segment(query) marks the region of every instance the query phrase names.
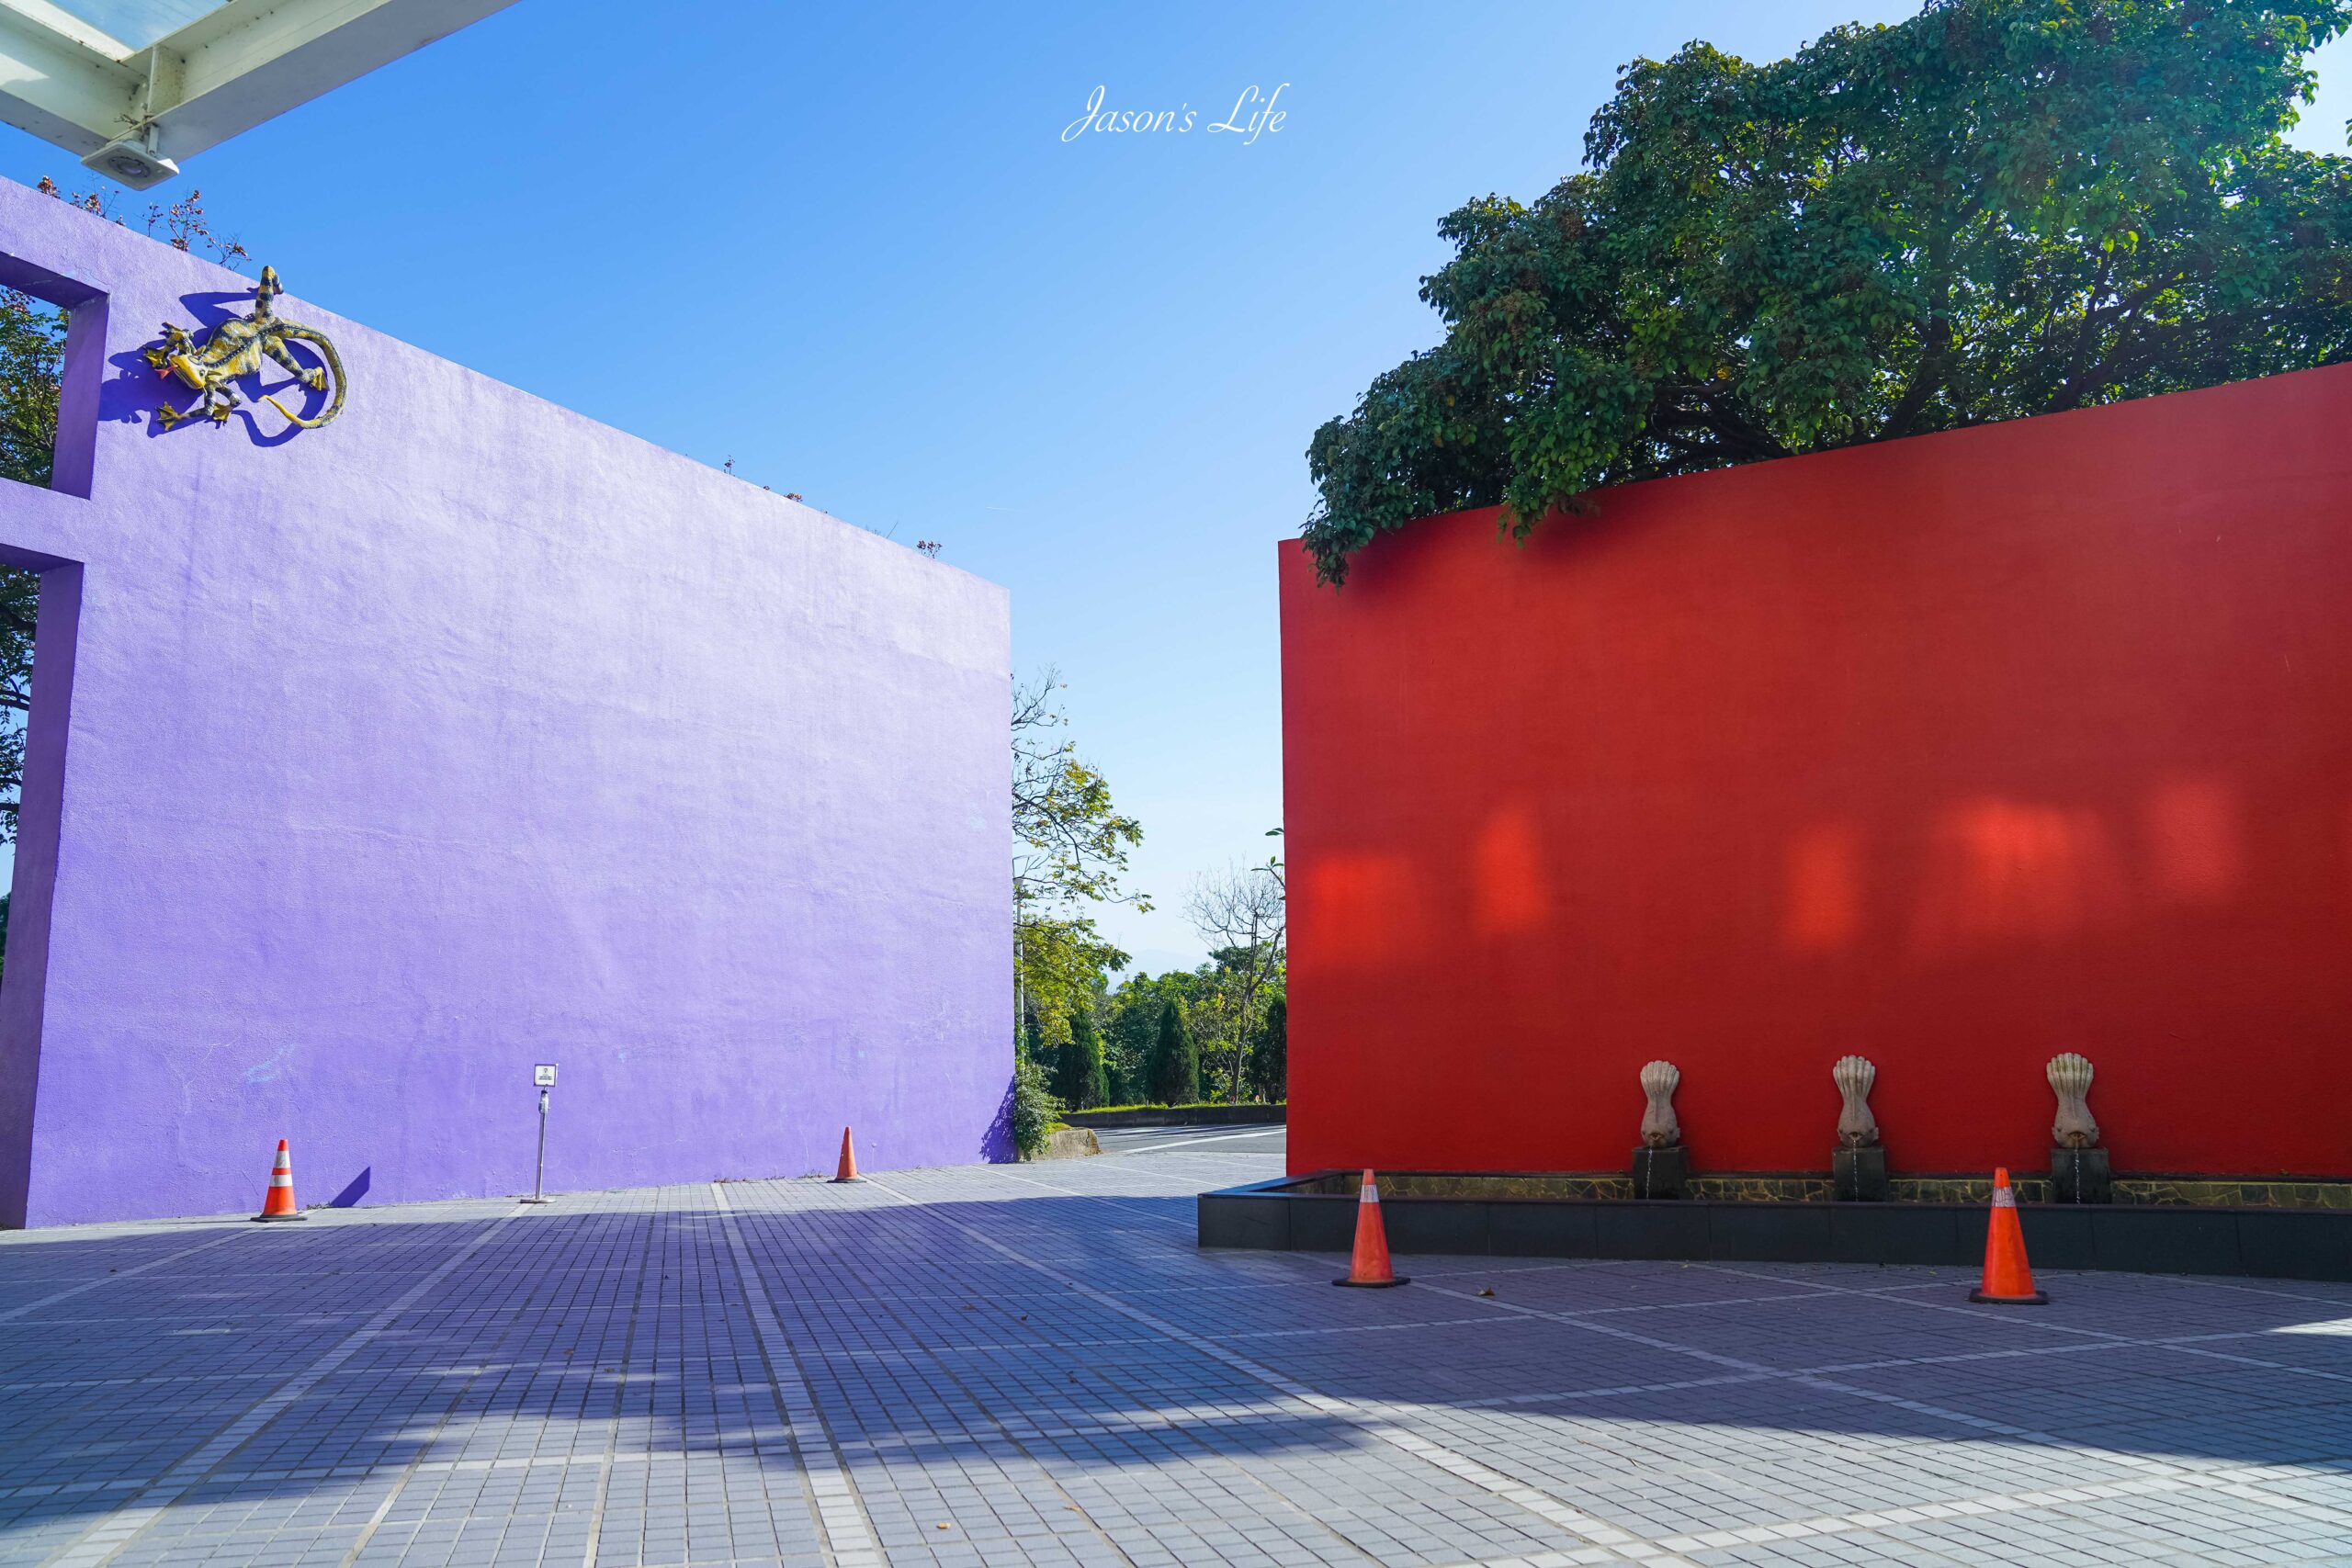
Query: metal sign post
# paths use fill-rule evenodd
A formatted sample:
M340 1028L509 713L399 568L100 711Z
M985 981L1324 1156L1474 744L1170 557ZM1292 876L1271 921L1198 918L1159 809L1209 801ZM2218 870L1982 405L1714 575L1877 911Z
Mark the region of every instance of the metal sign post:
M542 1204L550 1201L543 1193L545 1154L548 1119L551 1089L557 1079L556 1065L541 1064L534 1066L534 1081L538 1089L539 1131L534 1194L521 1201L527 1203Z

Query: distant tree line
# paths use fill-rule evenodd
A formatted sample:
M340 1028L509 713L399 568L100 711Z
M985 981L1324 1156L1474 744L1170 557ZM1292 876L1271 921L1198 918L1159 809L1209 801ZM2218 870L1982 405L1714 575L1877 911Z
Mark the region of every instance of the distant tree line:
M1283 1099L1286 1089L1283 861L1279 858L1197 878L1185 909L1211 955L1193 970L1119 978L1130 956L1100 934L1093 911L1107 903L1149 909L1149 897L1123 885L1129 851L1143 839L1140 823L1116 809L1106 778L1077 753L1056 672L1049 670L1014 688L1012 716L1014 962L1017 1032L1014 1124L1017 1137L1039 1137L1059 1111L1118 1104Z
M1072 1014L1070 1038L1057 1047L1033 1031L1027 1045L1035 1057L1048 1065L1051 1089L1069 1108L1248 1100L1279 1101L1286 1098L1286 1003L1278 955L1269 967L1267 954L1222 950L1193 970L1135 976L1093 996Z
M1022 1012L1022 1060L1035 1068L1037 1086L1068 1110L1115 1105L1283 1100L1287 1094L1285 962L1276 931L1264 942L1218 948L1196 968L1114 979L1108 966L1098 969L1061 994L1057 1010L1024 1002Z

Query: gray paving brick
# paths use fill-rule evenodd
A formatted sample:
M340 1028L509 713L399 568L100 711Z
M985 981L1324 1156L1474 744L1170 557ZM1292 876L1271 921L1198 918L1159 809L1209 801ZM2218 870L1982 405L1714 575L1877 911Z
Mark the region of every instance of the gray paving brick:
M0 1564L596 1564L1193 1565L1706 1563L2352 1563L2352 1288L2118 1276L2052 1276L2052 1307L2031 1314L1969 1307L1955 1270L1416 1258L1417 1287L1387 1293L1331 1292L1329 1258L1197 1252L1191 1243L1191 1193L1272 1173L1268 1157L1199 1148L1033 1168L894 1172L857 1188L785 1180L570 1195L543 1210L475 1201L322 1214L303 1228L186 1222L0 1236Z

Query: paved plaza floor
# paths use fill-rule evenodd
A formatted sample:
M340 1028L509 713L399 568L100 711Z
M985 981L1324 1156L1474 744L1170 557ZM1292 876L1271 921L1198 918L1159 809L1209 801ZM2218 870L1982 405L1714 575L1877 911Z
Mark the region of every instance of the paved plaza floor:
M1334 1291L1331 1257L1197 1252L1190 1193L1274 1174L1262 1143L1200 1138L1091 1160L886 1174L860 1187L796 1179L568 1195L545 1209L477 1201L325 1213L304 1226L202 1220L0 1236L0 1562L30 1563L832 1564L2065 1563L2352 1562L2352 1287L2053 1274L2048 1309L1972 1308L1952 1269L1412 1258L1407 1289Z

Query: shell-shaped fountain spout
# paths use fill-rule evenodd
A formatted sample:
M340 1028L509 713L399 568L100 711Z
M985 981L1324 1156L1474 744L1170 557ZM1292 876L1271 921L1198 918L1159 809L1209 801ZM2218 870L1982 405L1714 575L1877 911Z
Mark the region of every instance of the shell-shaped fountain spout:
M1850 1055L1840 1058L1833 1066L1832 1077L1843 1100L1837 1130L1838 1145L1858 1150L1877 1145L1880 1137L1879 1128L1867 1100L1875 1080L1875 1066L1861 1055Z
M1670 1062L1660 1060L1649 1062L1641 1069L1640 1083L1648 1102L1639 1129L1644 1147L1668 1148L1680 1144L1680 1128L1671 1101L1679 1083L1679 1070Z
M2082 1055L2069 1052L2055 1056L2047 1064L2046 1076L2059 1103L2052 1127L2053 1144L2060 1148L2086 1149L2097 1145L2100 1131L2087 1107L2086 1097L2093 1077L2093 1065Z

